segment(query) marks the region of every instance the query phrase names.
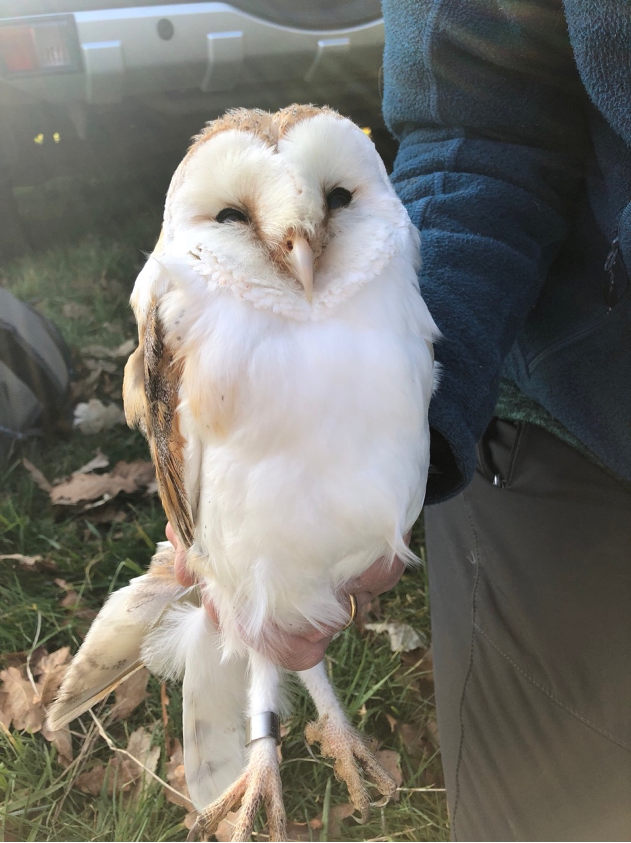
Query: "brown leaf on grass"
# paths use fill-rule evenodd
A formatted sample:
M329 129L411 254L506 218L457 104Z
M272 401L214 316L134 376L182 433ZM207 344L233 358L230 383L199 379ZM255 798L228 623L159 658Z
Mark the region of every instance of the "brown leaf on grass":
M54 745L57 750L57 757L62 766L67 767L72 762L73 758L72 740L69 726L68 724L57 730L51 730L45 721L42 728L42 735L50 742Z
M320 838L319 832L323 829L323 822L322 813L307 822L288 821L287 825L288 839L292 841L309 841ZM344 839L342 833L342 821L355 813L355 807L349 803L341 803L330 808L329 812L326 839L330 841L338 841ZM223 840L231 840L229 834Z
M190 831L194 826L198 816L198 812L195 810L188 812L184 818L183 823L186 829Z
M114 348L98 345L88 345L82 349L83 355L92 357L107 358L127 358L135 349L137 344L134 339L129 339L118 346Z
M118 404L110 403L106 405L97 398L93 398L86 402L78 403L74 410L73 426L86 435L92 435L111 428L117 425L126 423L125 416L123 410Z
M438 750L440 747L440 742L437 724L436 720L429 720L426 724L426 733L430 741L434 746L434 748Z
M74 781L73 785L83 792L95 796L100 794L105 778L106 768L103 764L97 764L92 769L81 774Z
M328 830L328 839L333 841L338 840L342 840L342 821L354 814L355 810L354 806L349 803L344 803L330 807L329 811Z
M376 757L378 761L395 782L398 788L402 786L403 778L400 762L400 757L399 753L393 750L384 749L377 752ZM393 797L393 801L399 801L401 794L397 791Z
M64 598L59 601L59 605L67 609L71 610L75 610L78 608L81 601L81 598L78 592L74 590L68 590Z
M44 654L33 668L33 675L38 676L37 687L40 700L45 706L53 702L72 659L70 649L67 645L50 654Z
M96 616L97 612L86 604L84 598L70 585L63 578L56 578L52 581L66 592L64 596L59 602L59 605L76 617L90 624ZM87 627L84 631L79 630L81 635L85 635L87 631Z
M57 570L56 564L52 561L40 555L30 556L15 553L17 554L6 554L0 555L0 561L15 561L20 569L30 571L37 571L40 573L48 573Z
M33 685L26 674L26 663L10 667L0 673L3 688L0 692L0 719L7 730L12 724L14 729L34 733L38 731L57 748L59 761L66 767L72 760L72 744L69 726L53 732L45 723L46 707L54 698L71 660L69 647L64 647L50 654L43 648L39 648L31 656L31 675L39 677Z
M369 617L379 618L382 614L380 597L376 596L370 601L362 606L362 607L358 612L355 622L360 634L363 636L365 631L367 622Z
M387 720L390 727L390 732L394 732L398 723L397 719L388 713L385 714Z
M130 765L130 772L134 773L135 779L139 779L139 784L146 783L150 778L149 773L155 773L160 755L160 746L151 747L152 737L150 733L141 726L130 735L127 750L139 763L137 764L129 758L125 756L123 761L121 761L121 765L125 764Z
M102 453L100 449L97 449L93 458L78 469L73 472L73 475L84 474L90 473L98 469L107 467L109 464L109 458Z
M192 804L186 781L182 747L180 741L176 739L173 743L174 750L169 760L166 765L166 772L167 780L170 786L177 791L179 795L166 788L164 790L164 794L167 800L172 803L183 807L190 811Z
M7 705L8 696L6 692L0 690L0 727L4 730L8 731L11 721L11 717L8 712Z
M151 734L140 727L130 735L127 750L138 762L121 753L116 755L109 760L106 766L98 764L90 770L78 776L74 783L81 791L95 796L99 794L104 784L110 794L115 790L119 792L130 793L135 798L139 795L144 783L149 777L143 766L154 773L159 759L160 751L159 746L151 747Z
M147 685L150 673L144 666L131 675L116 688L115 695L115 703L111 711L110 717L113 719L124 719L148 696L147 691Z
M2 689L6 695L6 701L4 705L4 715L10 717L10 721L16 730L34 733L41 730L46 713L36 690L26 676L24 671L15 667L10 667L0 672L0 678L3 683Z
M409 625L398 621L392 621L390 622L384 622L365 624L365 629L370 630L378 634L385 632L389 635L391 652L405 652L417 649L427 645L427 641Z
M439 745L438 732L435 720L430 720L423 723L404 723L399 725L398 729L403 744L412 762L423 762L423 782L427 785L443 786L443 776L438 756Z
M67 479L55 485L50 492L51 503L61 506L81 506L84 510L107 502L122 492L129 494L145 489L155 478L155 471L150 461L138 460L131 463L120 461L111 472L99 474L75 472Z
M422 725L410 723L399 723L398 730L403 744L410 758L417 761L422 759L426 753L427 746L424 738Z
M220 822L214 835L218 843L227 843L232 840L232 836L238 816L238 812L229 812L224 819Z
M27 459L23 457L22 463L31 476L37 486L44 491L50 492L53 487L41 471Z
M314 832L319 832L323 826L322 820L319 816L307 822L287 821L287 836L290 841L310 841L319 839L320 834L314 834ZM333 836L327 839L333 839Z

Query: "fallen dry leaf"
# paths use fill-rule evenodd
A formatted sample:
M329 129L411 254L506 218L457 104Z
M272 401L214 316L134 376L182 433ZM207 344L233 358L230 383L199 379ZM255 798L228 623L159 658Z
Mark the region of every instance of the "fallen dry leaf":
M33 668L33 676L38 676L37 687L40 700L44 705L50 704L54 699L72 659L70 649L67 645L50 654L44 654Z
M76 610L81 602L81 598L78 592L74 590L68 590L65 596L59 603L61 607L71 610Z
M51 502L56 505L67 506L83 505L83 510L106 503L117 495L122 492L130 494L145 488L155 480L155 471L150 461L138 460L131 463L119 462L111 472L99 474L75 472L66 480L60 482L53 487L50 493Z
M166 765L166 771L167 781L172 788L178 791L179 796L165 787L164 794L167 800L172 803L183 807L190 811L192 804L186 781L182 747L180 741L176 739L173 741L174 750L169 760Z
M398 730L403 744L408 754L413 761L419 761L430 755L434 755L439 748L438 733L436 723L434 720L421 723L399 723Z
M43 573L49 572L57 570L56 564L51 560L45 558L40 555L30 556L15 553L17 554L6 554L0 555L0 561L14 561L18 563L18 567L23 570L32 571L34 570Z
M140 793L144 783L149 777L142 765L154 773L159 759L160 751L159 746L151 747L151 734L140 726L130 736L126 750L133 756L135 760L122 753L117 754L109 760L106 766L99 764L77 778L74 783L81 791L95 796L100 793L105 783L108 793L119 792L130 793L135 799Z
M84 474L90 473L98 469L107 467L109 464L109 458L100 451L98 448L94 456L90 461L73 472L73 475Z
M343 820L354 814L355 810L354 806L349 803L343 803L331 807L329 811L328 830L328 839L332 841L342 840L342 829L341 825Z
M387 720L390 727L391 732L394 732L396 728L398 722L397 719L388 713L385 714Z
M111 428L117 425L126 423L125 415L121 407L113 403L106 405L97 398L92 398L87 403L83 402L75 405L73 426L86 435L92 435Z
M100 345L90 345L83 348L82 353L87 356L94 357L126 358L135 350L137 343L133 338L125 341L116 348L110 348Z
M103 764L97 764L92 769L81 774L74 781L74 786L83 792L95 796L100 794L105 779L106 769Z
M401 622L382 622L369 624L365 624L365 629L370 630L378 634L385 632L389 635L390 645L392 652L405 652L417 649L421 647L426 646L427 642L409 625Z
M6 695L4 710L5 716L11 717L12 727L19 731L27 731L33 733L40 731L44 721L46 713L36 690L25 676L23 670L14 667L10 667L0 672L0 678L3 683L3 690Z
M117 687L115 693L115 703L111 711L110 717L113 719L125 719L148 695L146 690L149 677L149 672L144 666L134 673Z
M3 730L8 731L11 721L11 717L6 708L8 696L6 692L0 690L0 726Z
M2 686L0 693L0 719L7 730L12 725L15 730L35 733L41 731L43 736L57 747L59 762L66 766L72 761L72 744L69 727L54 731L49 729L45 723L46 707L54 698L71 660L69 647L64 647L50 654L43 648L39 648L31 656L31 674L39 678L33 685L27 676L25 661L18 666L12 666L1 672Z
M152 737L150 733L141 726L130 735L127 750L140 763L137 764L126 756L122 763L131 765L131 769L135 771L136 778L140 777L140 783L145 783L149 778L147 770L151 773L155 773L160 755L160 746L151 747Z
M62 766L67 767L71 763L73 759L72 741L69 724L67 724L56 731L51 729L45 721L42 728L42 735L50 742L54 745L57 750L57 757Z
M190 831L194 826L198 816L198 812L195 810L188 812L184 818L183 823L186 829Z
M232 835L236 821L238 817L238 812L229 812L224 819L220 822L214 835L218 843L227 843L232 840Z
M400 754L393 750L379 750L376 754L377 759L382 766L395 782L398 788L402 786L403 778L400 762ZM392 800L399 801L401 794L397 791Z
M37 486L44 491L50 492L53 487L41 471L27 459L23 457L22 463L31 476Z

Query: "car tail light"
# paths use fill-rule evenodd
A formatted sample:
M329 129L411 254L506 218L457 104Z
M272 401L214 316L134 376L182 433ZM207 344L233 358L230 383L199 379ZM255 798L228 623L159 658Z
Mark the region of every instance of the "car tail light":
M67 16L62 18L20 19L2 22L0 26L0 71L3 75L18 76L52 72L65 72L78 70L80 66L78 41L72 17Z

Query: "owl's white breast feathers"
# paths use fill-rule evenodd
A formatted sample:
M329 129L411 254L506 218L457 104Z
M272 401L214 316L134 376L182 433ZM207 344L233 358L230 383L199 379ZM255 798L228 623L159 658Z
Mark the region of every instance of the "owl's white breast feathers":
M320 625L339 621L345 610L333 597L334 588L362 571L383 554L405 553L402 538L418 516L423 501L428 455L427 411L433 383L430 345L436 336L435 326L418 292L415 272L406 254L393 257L382 274L374 277L324 319L299 321L256 308L229 289L208 288L186 263L164 256L163 262L173 280L160 308L168 340L185 358L181 395L182 429L188 441L189 465L191 498L198 499L194 566L206 577L219 605L228 641L231 618L255 634L268 615L285 628L309 621Z

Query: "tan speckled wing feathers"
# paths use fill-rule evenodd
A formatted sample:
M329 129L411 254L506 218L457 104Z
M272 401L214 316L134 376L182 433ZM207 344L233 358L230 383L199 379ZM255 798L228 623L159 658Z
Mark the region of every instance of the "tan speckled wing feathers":
M138 426L147 437L153 462L155 466L161 500L167 517L184 546L189 548L193 541L194 528L190 505L185 491L183 458L185 442L181 433L178 413L179 393L183 363L175 357L166 344L157 302L153 301L148 313L138 349L131 355L126 367L123 391L126 415L130 426Z

